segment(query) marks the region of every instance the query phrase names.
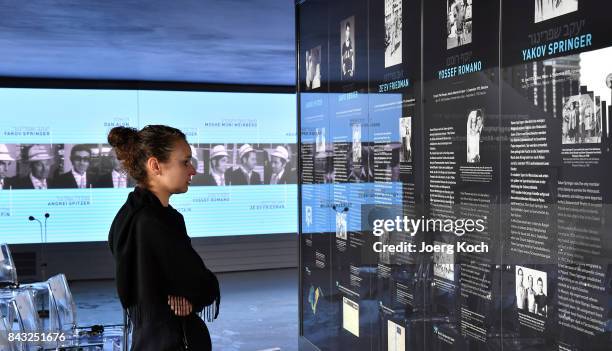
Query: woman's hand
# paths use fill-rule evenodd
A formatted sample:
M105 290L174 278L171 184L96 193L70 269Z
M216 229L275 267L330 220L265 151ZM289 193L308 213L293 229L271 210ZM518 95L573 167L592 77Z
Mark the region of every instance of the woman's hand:
M174 313L178 316L185 316L189 315L192 311L193 307L191 303L185 298L180 296L176 296L168 295L168 304Z

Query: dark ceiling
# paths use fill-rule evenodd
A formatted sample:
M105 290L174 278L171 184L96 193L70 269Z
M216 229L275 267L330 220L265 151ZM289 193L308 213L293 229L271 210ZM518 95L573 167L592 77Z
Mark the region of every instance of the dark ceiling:
M203 83L273 85L295 85L294 38L294 2L290 0L181 0L172 1L152 0L30 0L24 1L0 0L0 76L12 77L59 78L194 82Z

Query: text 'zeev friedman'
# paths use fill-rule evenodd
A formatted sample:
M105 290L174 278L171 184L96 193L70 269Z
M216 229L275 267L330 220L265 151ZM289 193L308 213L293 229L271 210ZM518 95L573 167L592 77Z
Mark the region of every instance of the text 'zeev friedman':
M475 232L483 232L485 229L485 223L486 217L483 219L426 219L423 217L416 219L398 216L394 219L377 219L373 221L373 234L379 237L387 233L394 232L404 232L412 236L419 232L451 232L458 236L462 236L466 233ZM469 244L465 242L458 242L455 244L449 244L437 242L433 244L427 244L422 241L420 247L411 242L401 242L393 245L380 242L373 243L373 250L378 253L385 252L393 253L396 252L402 253L423 252L427 253L440 252L450 253L459 252L488 252L488 245L483 242L476 244Z

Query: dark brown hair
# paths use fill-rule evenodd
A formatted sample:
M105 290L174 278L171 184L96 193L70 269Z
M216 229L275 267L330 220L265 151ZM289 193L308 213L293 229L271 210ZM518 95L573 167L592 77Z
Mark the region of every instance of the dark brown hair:
M70 159L72 160L76 154L77 152L86 151L91 157L91 151L90 147L84 144L77 144L72 147L70 154Z
M146 163L149 157L155 157L161 162L165 162L168 160L176 142L182 140L186 142L186 135L178 129L163 125L148 125L139 131L134 128L121 126L112 128L107 137L108 142L115 150L117 157L121 162L124 170L141 185L146 186L147 182Z

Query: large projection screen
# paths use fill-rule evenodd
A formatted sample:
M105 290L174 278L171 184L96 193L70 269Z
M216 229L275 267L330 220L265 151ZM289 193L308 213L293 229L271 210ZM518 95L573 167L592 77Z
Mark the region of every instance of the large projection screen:
M296 138L295 95L270 93L230 93L181 91L1 88L0 96L0 242L12 244L48 242L82 242L106 240L112 219L135 184L134 180L118 176L114 155L106 140L109 130L115 126L129 126L139 128L152 124L166 124L180 129L187 135L198 174L194 176L188 192L171 198L171 205L184 215L190 237L293 233L297 231ZM227 154L223 186L218 185L211 176L211 152L223 148ZM247 143L252 149L255 160L254 175L247 181L240 181L240 150ZM280 177L274 177L272 163L275 154L285 156L284 171ZM46 222L47 237L41 238L39 223L29 220L30 215L45 222L44 213L51 215ZM85 179L77 178L73 173L81 174L84 170Z

